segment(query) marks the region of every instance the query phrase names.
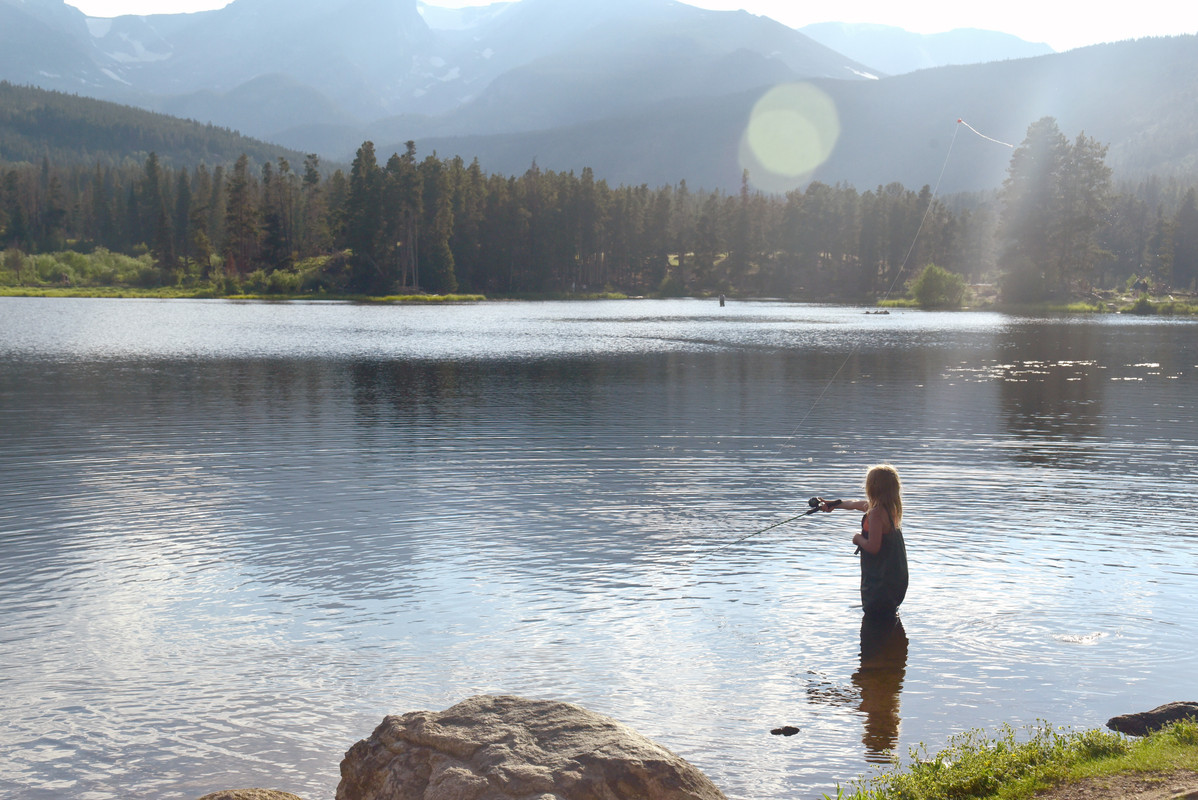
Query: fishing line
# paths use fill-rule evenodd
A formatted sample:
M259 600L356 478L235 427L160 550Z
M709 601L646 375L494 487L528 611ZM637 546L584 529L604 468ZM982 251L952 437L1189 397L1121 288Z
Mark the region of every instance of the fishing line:
M707 551L684 564L688 565L692 564L723 549L734 546L750 538L760 535L801 518L809 516L820 510L821 498L812 498L808 501L810 507L807 511L744 536L736 540ZM832 507L839 506L843 500L828 501Z
M957 118L958 125L963 125L975 134L985 140L999 144L1009 148L1014 149L1014 145L993 138L979 132L968 123L961 118Z

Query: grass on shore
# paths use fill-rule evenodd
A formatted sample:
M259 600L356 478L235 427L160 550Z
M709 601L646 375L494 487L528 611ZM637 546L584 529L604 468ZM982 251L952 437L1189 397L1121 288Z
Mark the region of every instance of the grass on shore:
M1126 298L1115 301L1080 300L1071 302L1022 304L999 304L990 299L974 298L963 303L961 309L992 310L1014 314L1038 315L1055 314L1094 314L1117 313L1145 316L1198 316L1198 302L1165 298L1152 299L1146 296L1142 296L1134 301ZM919 303L911 297L883 299L876 304L881 308L920 308Z
M474 303L490 300L580 300L629 299L627 295L618 292L514 294L491 298L480 294L454 294L440 295L422 294L375 296L348 294L247 292L225 293L209 283L186 287L86 286L38 285L20 286L0 285L0 297L72 297L166 299L217 299L271 301L336 301L387 304ZM1168 298L1153 299L1143 296L1133 301L1125 298L1117 302L1079 301L1068 303L1021 305L998 305L987 299L976 298L966 303L965 308L1031 315L1123 313L1144 316L1198 316L1198 302ZM879 301L876 307L886 309L919 308L919 303L912 298L900 297Z
M210 287L166 287L146 288L122 286L51 286L24 285L20 286L0 286L0 297L69 297L92 298L138 298L183 299L210 298L218 296Z
M168 299L210 299L280 301L340 301L385 304L460 303L476 303L488 300L629 300L629 295L616 292L507 294L490 298L482 294L421 294L374 296L370 295L325 293L276 293L244 292L225 293L217 290L211 283L188 287L75 286L0 286L0 297L107 298Z
M1147 295L1141 295L1130 307L1121 309L1122 313L1127 313L1146 316L1154 315L1167 316L1192 315L1198 314L1198 303L1175 300L1171 298L1154 301Z
M436 295L427 294L374 296L361 295L246 293L223 294L216 291L213 287L201 285L194 287L160 287L150 288L128 287L94 287L0 286L0 296L19 297L47 297L163 299L213 299L269 301L341 301L384 304L465 303L481 302L487 299L483 294L458 294Z
M1182 770L1198 771L1198 721L1192 720L1171 725L1139 740L1103 730L1070 731L1050 728L1045 722L1029 730L1029 736L1021 737L1008 725L994 738L976 730L952 738L944 750L930 757L923 745L911 750L910 763L905 769L897 759L890 769L878 776L858 782L849 792L838 786L834 800L964 800L990 798L1001 800L1025 800L1042 790L1087 779L1126 773L1155 773Z

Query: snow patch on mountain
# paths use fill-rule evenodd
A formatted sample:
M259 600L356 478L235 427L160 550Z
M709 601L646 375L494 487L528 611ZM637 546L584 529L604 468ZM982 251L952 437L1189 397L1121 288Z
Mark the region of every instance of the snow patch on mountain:
M101 39L107 36L111 30L113 21L112 19L102 18L86 17L85 22L92 38Z
M124 79L111 70L103 67L100 72L114 81L127 86L133 86L130 82Z
M142 42L131 37L127 34L120 34L119 39L128 45L129 51L113 51L106 54L115 61L122 64L141 63L151 63L163 61L171 58L172 52L155 52L148 49Z

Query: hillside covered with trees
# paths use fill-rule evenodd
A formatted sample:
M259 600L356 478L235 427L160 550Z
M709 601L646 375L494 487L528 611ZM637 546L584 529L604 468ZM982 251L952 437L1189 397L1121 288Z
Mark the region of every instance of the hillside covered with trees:
M16 85L0 79L0 163L39 163L45 157L57 165L78 164L122 165L131 162L139 165L153 152L163 163L192 167L202 164L231 164L243 153L258 163L282 157L298 161L303 154L246 137L228 129L71 94Z
M1198 212L1193 185L1172 177L1113 188L1104 146L1083 134L1070 141L1050 117L1034 123L1012 157L1003 189L995 193L937 197L928 185L917 190L895 183L866 190L817 182L781 195L753 190L747 173L739 193L696 191L683 182L667 186L612 186L584 168L579 175L530 167L519 176L488 174L477 161L417 154L414 142L384 159L365 141L348 168L327 170L316 155L289 157L272 150L243 152L234 160L195 158L213 148L212 142L173 137L170 123L136 141L162 141L173 164L153 150L142 160L88 157L88 151L44 147L39 158L6 158L0 165L0 285L181 287L217 295L245 292L297 295L387 295L399 292L517 294L715 294L861 300L902 294L910 278L932 263L962 283L998 283L1006 300L1028 302L1083 296L1145 277L1156 286L1192 289L1198 273ZM93 132L59 133L116 152L125 122L100 117ZM29 111L45 125L52 108ZM20 117L20 107L8 107L7 124Z

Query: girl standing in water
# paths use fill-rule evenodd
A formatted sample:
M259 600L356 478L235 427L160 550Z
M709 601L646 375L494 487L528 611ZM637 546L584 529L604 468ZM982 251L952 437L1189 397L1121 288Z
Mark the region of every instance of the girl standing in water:
M897 471L891 465L878 465L868 470L865 482L866 500L842 501L834 505L822 500L819 508L826 512L839 508L864 512L861 532L855 535L852 540L861 556L861 596L863 611L867 617L893 617L904 598L908 585L908 571L905 546L901 530L902 511L901 484Z

